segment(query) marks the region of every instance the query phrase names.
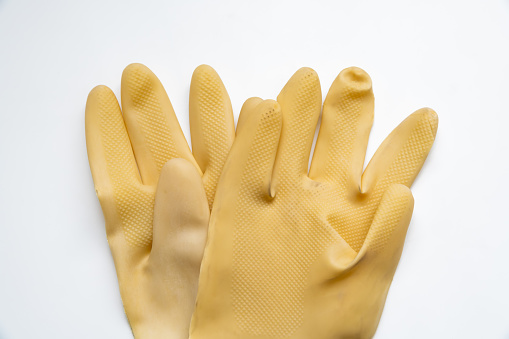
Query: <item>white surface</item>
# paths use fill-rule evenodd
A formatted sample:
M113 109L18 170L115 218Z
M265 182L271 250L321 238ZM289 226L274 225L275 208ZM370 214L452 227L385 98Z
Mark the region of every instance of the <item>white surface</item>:
M424 105L434 108L441 118L437 139L426 165L412 189L417 203L404 252L392 286L376 338L509 338L509 259L508 182L509 8L509 1L316 1L311 4L299 1L89 1L0 1L0 338L132 338L122 308L114 268L105 237L102 214L94 190L87 160L84 131L84 108L88 91L97 84L110 85L118 94L122 69L131 62L143 62L159 76L171 98L185 134L189 137L187 107L189 83L193 69L203 62L211 65L219 72L230 93L236 115L245 99L251 96L274 98L293 72L303 65L313 67L321 77L323 96L340 69L356 64L372 75L376 100L376 116L369 149L370 157L384 137L408 114Z

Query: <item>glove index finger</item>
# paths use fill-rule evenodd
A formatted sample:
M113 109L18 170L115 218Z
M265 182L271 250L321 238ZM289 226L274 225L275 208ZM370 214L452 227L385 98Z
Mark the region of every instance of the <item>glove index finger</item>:
M235 136L233 113L230 99L224 85L219 76L213 68L207 65L201 65L194 71L191 82L189 102L189 110L191 137L194 157L202 172L204 185L208 201L211 208L218 181Z
M236 135L240 135L238 134L243 132L240 131L245 128L248 128L248 118L251 113L255 111L256 106L262 102L263 101L261 98L257 97L251 97L245 101L241 109L237 123L236 130Z
M277 100L280 105L283 116L283 123L280 142L275 167L275 175L283 186L290 183L295 180L300 180L308 174L308 170L309 158L317 124L321 109L322 97L320 84L318 76L316 72L310 68L301 68L291 77L278 96Z
M228 191L233 189L236 186L240 186L243 193L256 198L274 196L274 192L275 186L273 180L273 169L279 142L282 123L282 115L280 106L275 100L263 100L256 107L252 108L252 112L244 112L246 119L244 127L240 129L226 163L221 179L221 184L222 190Z

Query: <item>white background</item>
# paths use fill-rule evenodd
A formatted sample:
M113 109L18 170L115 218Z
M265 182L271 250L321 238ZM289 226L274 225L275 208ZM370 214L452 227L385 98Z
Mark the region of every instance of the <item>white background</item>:
M509 130L509 0L474 1L273 1L55 1L0 0L0 338L132 338L124 315L111 256L106 240L102 215L88 166L84 130L84 106L89 89L103 83L119 93L121 70L131 62L143 62L157 74L167 89L184 131L188 137L188 89L193 68L205 62L217 69L230 93L236 116L244 100L251 96L275 98L282 86L300 66L314 67L321 79L323 96L340 70L351 65L362 67L372 76L376 100L376 115L368 153L371 157L380 141L407 115L425 105L437 110L440 120L436 143L420 176L414 185L415 211L402 258L392 285L376 338L509 338L509 223L508 219Z

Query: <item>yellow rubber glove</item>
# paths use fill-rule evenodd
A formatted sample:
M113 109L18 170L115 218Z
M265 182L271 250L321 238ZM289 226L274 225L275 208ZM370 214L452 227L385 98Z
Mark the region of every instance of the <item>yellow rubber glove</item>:
M219 183L209 226L209 233L201 270L197 303L191 325L191 339L272 338L371 338L375 333L392 279L400 257L413 208L413 199L409 188L422 166L434 140L437 128L437 115L430 109L422 109L411 115L392 132L379 148L366 170L362 173L369 133L373 119L374 101L370 77L360 68L350 68L341 72L332 85L324 104L322 122L309 175L308 160L321 107L321 92L318 77L312 69L303 68L293 76L275 101L253 98L247 101L242 110L236 138Z
M105 217L107 236L114 261L125 311L135 337L143 339L172 338L187 338L190 319L194 308L201 260L206 239L209 213L219 176L234 138L234 126L231 104L225 88L216 72L210 66L200 66L194 71L190 92L190 119L193 150L192 154L181 130L166 92L157 77L145 66L133 63L123 71L121 91L122 112L112 91L104 86L95 87L88 97L86 109L86 137L89 160L96 190Z

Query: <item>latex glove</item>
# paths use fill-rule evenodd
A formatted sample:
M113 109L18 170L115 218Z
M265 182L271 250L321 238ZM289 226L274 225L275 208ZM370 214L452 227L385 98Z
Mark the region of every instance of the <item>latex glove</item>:
M369 133L373 119L374 101L370 77L360 68L350 68L341 72L332 85L324 103L322 122L309 175L308 160L321 106L321 93L318 77L312 69L304 68L295 73L275 101L252 98L246 102L241 113L237 135L219 183L209 226L209 235L202 264L197 303L191 325L191 339L268 338L371 338L375 333L392 279L400 257L413 208L413 199L409 188L422 166L435 138L438 120L434 111L426 108L413 113L395 129L382 144L362 174Z
M112 91L104 86L95 87L88 97L86 109L86 137L89 160L96 190L105 217L107 237L114 261L125 311L135 338L187 338L190 320L194 307L201 260L206 239L209 213L219 176L234 138L234 126L231 105L227 92L217 73L210 66L200 66L194 71L190 92L190 119L193 150L192 154L181 130L166 92L157 77L145 66L133 63L123 71L121 88L122 112Z

